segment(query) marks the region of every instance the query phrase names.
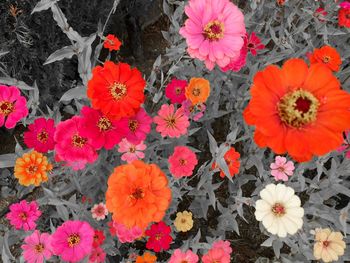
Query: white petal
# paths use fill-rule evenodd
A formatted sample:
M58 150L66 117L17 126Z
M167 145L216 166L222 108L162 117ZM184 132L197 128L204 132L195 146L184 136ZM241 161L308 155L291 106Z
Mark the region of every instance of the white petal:
M281 220L285 226L287 231L287 233L292 235L296 233L298 229L298 225L292 220L287 217L288 216L284 216L280 218L282 219Z
M279 225L279 229L277 234L278 236L283 238L287 236L287 232L286 225L285 226L283 219L282 221L280 217L278 220L277 219Z
M254 212L257 221L262 221L265 216L266 216L271 212L267 211L256 210L255 213Z
M267 229L270 233L276 235L278 232L279 228L279 224L278 220L274 220L273 224L268 228Z
M282 200L281 199L282 203L288 203L288 202L293 196L295 192L293 188L289 187L286 187L285 195L284 196Z
M256 201L256 210L265 211L271 211L272 208L270 204L264 200L262 199L260 199Z
M271 205L275 203L275 186L274 184L270 184L266 186L260 193L261 198L263 199Z
M281 202L283 200L287 190L286 191L286 186L283 184L278 184L276 187L275 196L276 194L276 202Z
M304 214L304 209L300 207L293 207L291 208L287 208L286 210L286 214L287 214L291 217L293 217L302 218Z
M292 217L287 214L286 213L285 217L292 221L296 224L297 228L298 231L302 226L303 224L303 222L302 218L294 217Z
M269 213L263 218L262 222L265 228L267 229L273 225L275 221L275 215L274 217L273 213Z
M298 196L294 195L292 196L294 197L290 198L290 199L286 204L285 202L285 206L288 208L296 207L300 207L301 203L300 198Z

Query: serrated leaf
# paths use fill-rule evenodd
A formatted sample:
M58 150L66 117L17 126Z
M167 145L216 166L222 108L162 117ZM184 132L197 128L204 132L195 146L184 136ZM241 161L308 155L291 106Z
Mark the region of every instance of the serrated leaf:
M43 65L46 65L56 61L59 61L66 58L68 59L72 58L72 56L76 54L75 48L72 46L66 46L56 51L50 55L44 63Z

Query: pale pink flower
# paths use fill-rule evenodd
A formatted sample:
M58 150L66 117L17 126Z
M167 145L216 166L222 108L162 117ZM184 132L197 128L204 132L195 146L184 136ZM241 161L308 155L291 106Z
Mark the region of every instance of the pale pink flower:
M176 146L174 149L174 153L170 156L168 160L169 162L169 169L172 175L176 178L187 177L192 175L195 167L198 163L198 161L195 153L187 147L185 146Z
M105 204L101 202L102 203L96 204L91 208L92 217L98 221L103 220L104 220L107 215L108 215L108 211Z
M270 165L272 177L273 175L276 181L282 180L285 181L288 181L288 176L292 176L295 168L293 163L292 161L288 161L288 163L286 158L281 156L276 156L275 158L275 162Z
M142 159L146 156L145 155L143 152L146 148L147 147L142 140L139 144L134 144L130 142L126 139L124 138L119 144L118 152L123 153L124 153L121 157L122 160L125 161L129 163L134 162L132 161Z
M47 233L42 233L42 234L37 230L35 230L31 235L27 236L24 240L24 242L21 247L23 250L23 256L25 261L29 263L43 263L45 259L46 260L50 259L52 256L51 238L49 234Z
M136 226L131 228L130 229L123 225L115 221L113 221L112 225L116 234L118 238L121 243L130 243L137 239L137 238L141 237L143 232L142 229Z
M197 263L199 259L199 257L194 253L190 250L185 251L187 252L183 252L179 249L176 249L173 253L168 263L181 263L185 262L190 263Z

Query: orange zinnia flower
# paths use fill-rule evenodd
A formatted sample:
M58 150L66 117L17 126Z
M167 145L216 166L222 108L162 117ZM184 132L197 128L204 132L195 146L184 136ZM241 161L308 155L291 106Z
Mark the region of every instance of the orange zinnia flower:
M171 200L171 191L169 187L167 178L157 165L153 164L147 164L138 160L129 164L121 165L116 168L108 180L108 188L106 194L106 204L107 208L113 215L113 220L130 228L137 226L144 230L150 222L158 222L162 220L169 205Z
M142 256L137 256L136 261L136 263L155 263L157 259L158 258L154 255L148 252L147 252Z
M319 49L315 49L313 53L309 56L310 62L311 64L318 63L322 63L326 65L327 67L333 71L339 71L342 61L341 62L341 57L335 48L326 45Z
M16 160L14 171L14 176L18 179L20 184L24 186L34 185L39 186L41 182L45 182L48 180L47 173L52 170L52 165L48 161L47 157L41 153L34 151L26 153L21 157Z
M129 65L124 63L115 64L115 63L108 61L102 66L98 66L93 69L93 78L89 81L88 86L87 94L91 101L93 108L101 110L106 116L112 120L118 120L123 117L127 117L134 116L140 108L140 106L144 101L144 88L146 83L137 69L131 69Z
M208 98L210 94L210 85L209 81L203 78L192 78L189 83L187 87L185 89L185 95L187 99L191 101L193 105L200 103L205 103Z
M274 65L270 65L264 70L256 74L251 89L251 100L244 112L244 119L250 125L256 125L254 137L256 144L261 147L270 147L275 153L280 154L287 152L296 160L300 162L309 161L313 155L320 156L334 150L342 144L343 140L342 132L350 129L350 94L340 89L340 84L338 80L327 67L319 63L311 65L309 69L307 65L302 59L290 59L280 68Z
M111 34L109 34L108 36L107 34L106 40L105 38L104 44L103 46L111 51L113 50L117 50L116 51L120 49L121 43L119 39L115 36Z
M239 173L240 164L239 157L240 159L240 154L236 151L234 147L232 147L225 153L224 158L224 159L229 169L229 170L231 177ZM215 169L219 167L217 163L215 161L212 165L212 169ZM225 175L224 171L220 168L220 177L224 178L225 176Z

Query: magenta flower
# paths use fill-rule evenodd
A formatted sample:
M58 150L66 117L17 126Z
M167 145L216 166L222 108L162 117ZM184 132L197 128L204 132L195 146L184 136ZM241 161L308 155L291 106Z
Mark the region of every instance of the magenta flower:
M170 248L170 244L172 241L172 237L170 236L171 230L172 229L168 226L162 221L161 222L153 224L149 229L145 231L146 236L150 237L149 238L146 244L146 249L151 249L156 252L161 252L159 251L167 250Z
M168 136L172 138L175 137L179 137L187 133L187 129L190 124L187 116L186 116L182 107L175 111L175 107L173 104L169 105L167 104L163 104L158 112L158 116L154 117L154 121L157 125L156 130L161 133L161 136L164 137Z
M113 221L113 227L116 235L121 243L130 243L137 239L141 237L143 233L142 229L136 226L130 229L123 225L115 221Z
M99 111L86 106L84 106L81 111L82 119L81 128L79 131L83 137L89 138L92 146L97 150L103 147L108 150L112 149L116 145L118 144L125 135L127 131L118 126L118 122L111 120Z
M250 53L254 56L256 56L258 50L263 50L265 47L264 43L263 45L260 39L255 33L256 32L252 32L248 37L247 44L247 48Z
M108 211L105 204L101 202L102 203L96 204L91 208L92 217L98 221L103 220L105 219L108 214Z
M123 153L124 153L121 157L122 160L128 162L126 163L130 163L134 161L135 160L143 159L145 156L146 155L142 152L146 149L147 146L142 141L138 144L134 144L129 142L127 139L123 139L119 144L118 152Z
M341 3L340 2L339 6L344 9L350 9L350 2L349 1L345 1Z
M288 176L292 176L295 168L293 163L292 161L288 161L288 163L286 158L281 156L276 156L275 158L275 162L270 164L271 171L271 175L274 176L275 180L277 181L281 180L286 181L288 181Z
M95 247L97 248L93 248L91 253L89 259L88 263L104 263L105 261L106 255L105 251L101 248L99 247Z
M92 144L92 139L82 136L81 132L82 128L82 117L75 116L72 118L62 122L57 125L56 132L54 138L56 143L55 148L55 159L57 162L64 161L75 170L79 170L84 168L87 163L92 163L96 160L98 156Z
M36 225L35 221L40 217L42 213L39 209L38 205L36 201L33 201L29 203L25 200L23 200L18 203L13 204L9 206L10 211L11 212L7 213L6 217L10 222L10 223L14 228L18 230L24 228L22 229L26 231L36 229Z
M174 153L170 156L168 160L169 164L169 169L172 175L176 178L187 177L192 175L195 167L198 163L198 161L196 155L192 150L185 146L176 146L174 149Z
M72 220L64 222L61 226L60 225L52 236L51 244L54 251L54 254L60 256L62 260L70 262L77 262L83 259L92 252L92 247L94 234L94 230L87 222L81 221L70 221Z
M190 250L185 251L187 252L183 252L179 249L176 249L173 253L168 263L181 263L185 262L190 263L197 263L199 259L199 257L194 253Z
M14 128L16 126L17 122L28 115L28 109L26 105L27 101L26 101L25 97L21 96L20 91L17 87L13 86L6 86L0 85L0 127L2 127L5 123L5 127L8 129Z
M179 103L179 104L186 100L185 91L185 89L187 85L188 84L186 80L179 80L175 78L173 79L172 79L170 83L166 86L165 90L165 94L167 98L169 98L172 104Z
M28 126L28 131L24 132L24 141L28 148L32 148L38 152L45 153L49 151L54 149L55 144L54 140L55 128L54 119L46 119L41 117L36 119L33 123Z
M42 233L42 234L37 230L35 230L31 235L27 236L24 240L24 242L21 247L23 250L23 256L25 261L29 263L42 263L52 257L51 236L47 233Z

